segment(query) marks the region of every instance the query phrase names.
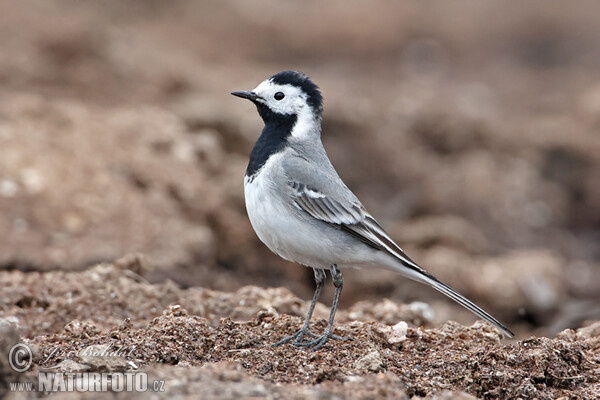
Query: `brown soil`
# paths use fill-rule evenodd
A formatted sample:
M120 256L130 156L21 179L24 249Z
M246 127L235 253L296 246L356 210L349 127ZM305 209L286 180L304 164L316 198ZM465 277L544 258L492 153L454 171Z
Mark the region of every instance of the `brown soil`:
M33 372L12 373L0 353L0 392L7 383L30 378L40 368L142 370L167 380L168 397L364 398L426 396L430 398L600 398L598 340L600 313L600 42L599 5L594 2L560 3L448 2L286 2L276 6L267 2L104 1L96 2L31 0L26 2L0 2L0 226L0 349L21 339L37 349ZM372 269L344 271L345 286L337 322L337 333L354 336L353 342L332 342L316 353L285 346L271 350L267 345L298 328L313 290L312 271L288 263L271 254L253 233L244 209L242 182L248 155L262 125L254 109L228 93L251 88L268 75L289 68L303 70L320 85L325 97L323 141L338 172L395 240L420 264L508 324L518 334L515 341L503 341L466 311L432 291L390 272ZM136 346L129 358L90 360L76 352L88 346ZM330 284L315 312L316 330L323 329L331 294ZM45 354L55 346L62 351L46 361Z
M288 345L272 348L268 345L297 330L302 323L301 313L308 305L284 289L264 289L248 286L232 294L197 288L181 289L172 283L149 284L132 270L139 266L136 257L115 264L103 264L81 273L50 272L41 274L15 272L3 274L1 284L8 289L2 303L10 306L2 310L13 318L5 319L2 325L6 331L16 330L15 320L30 339L23 340L33 349L35 367L18 379L32 379L38 370L63 371L146 371L155 379L165 379L166 396L245 397L254 393L282 398L332 397L337 394L355 398L423 396L450 390L455 397L461 391L482 398L553 398L595 398L600 380L600 322L575 331L567 330L554 339L534 337L512 343L501 340L496 331L481 322L468 328L451 321L436 329L414 326L422 321L418 315L396 308L396 318L408 321L410 328L392 327L384 323L385 315L378 318L357 308L349 312L342 311L335 333L355 339L351 341L331 341L317 352ZM91 346L105 346L122 352L118 355L84 356ZM321 332L327 323L321 318L316 320L312 330ZM385 308L378 304L363 304L365 309ZM3 357L19 335L14 335L13 341L2 349Z

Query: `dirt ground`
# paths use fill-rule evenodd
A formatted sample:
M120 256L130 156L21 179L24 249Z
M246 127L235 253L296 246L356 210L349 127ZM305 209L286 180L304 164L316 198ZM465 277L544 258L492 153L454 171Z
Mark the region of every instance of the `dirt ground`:
M553 339L533 336L519 341L502 341L496 331L480 322L468 327L450 321L435 329L427 328L427 309L378 303L362 303L340 313L336 333L355 339L351 341L332 341L317 352L285 345L273 349L269 345L299 329L307 304L286 289L264 289L249 285L231 293L199 288L181 289L172 282L150 284L139 275L140 258L129 257L114 264L101 264L82 272L25 273L17 271L2 274L3 302L12 306L4 311L12 317L0 320L3 337L10 338L0 350L4 359L21 331L33 352L34 367L25 374L11 373L10 367L3 362L3 386L12 379L33 380L37 372L144 371L154 379L165 380L166 393L156 393L161 398L236 398L259 397L282 398L334 398L338 396L358 398L407 398L421 396L447 398L564 398L596 398L600 382L600 321L578 330L565 330ZM324 330L326 308L318 309L314 331ZM385 310L384 314L374 315L371 310ZM403 322L388 326L390 320ZM99 355L89 355L93 348Z
M164 381L168 392L152 394L157 398L582 398L600 398L600 61L600 5L590 1L571 3L536 1L508 6L502 1L415 2L293 1L278 4L229 0L205 2L30 0L23 2L0 1L0 293L0 395L10 382L33 380L37 371L52 367L59 371L144 371ZM392 236L422 266L508 324L517 336L507 341L448 299L392 273L378 270L344 270L344 290L336 323L338 334L352 336L355 341L330 343L316 353L288 346L271 349L267 345L298 329L313 290L312 271L278 259L259 242L245 214L242 185L248 154L262 126L254 108L228 94L234 90L251 89L267 76L285 69L303 70L321 86L325 99L323 139L330 158L345 181ZM10 346L20 340L35 349L32 371L16 373L5 364ZM323 330L332 293L328 286L315 312L316 330ZM91 347L128 349L124 356L86 358L80 352ZM106 398L135 396L106 392Z

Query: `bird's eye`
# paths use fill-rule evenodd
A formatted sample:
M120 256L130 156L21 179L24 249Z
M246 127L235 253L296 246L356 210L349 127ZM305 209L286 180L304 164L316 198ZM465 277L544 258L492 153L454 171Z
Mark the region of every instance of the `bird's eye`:
M283 92L277 92L276 94L275 92L274 98L279 101L280 100L282 100L285 96Z

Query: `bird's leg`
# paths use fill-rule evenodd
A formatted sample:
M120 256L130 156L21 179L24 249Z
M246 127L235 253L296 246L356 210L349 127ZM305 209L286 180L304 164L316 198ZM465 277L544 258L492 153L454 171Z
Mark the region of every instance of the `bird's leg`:
M333 334L333 328L334 320L343 286L343 280L342 275L336 264L332 264L330 270L332 277L335 291L329 317L328 324L323 335L311 341L296 343L298 345L310 347L314 350L317 350L325 344L329 339L344 340L354 340L346 337L341 337Z
M305 321L301 329L292 335L281 340L271 345L271 347L276 347L283 344L287 343L293 339L292 344L297 345L301 343L304 336L317 337L309 329L309 323L312 316L313 312L321 291L326 279L326 274L324 270L317 268L313 268L315 278L316 286L314 294L306 316Z

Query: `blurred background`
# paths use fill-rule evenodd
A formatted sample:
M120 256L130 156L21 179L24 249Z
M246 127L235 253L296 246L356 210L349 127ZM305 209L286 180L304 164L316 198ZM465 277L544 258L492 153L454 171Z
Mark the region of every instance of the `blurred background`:
M149 267L145 277L154 282L170 279L183 286L201 286L230 291L245 285L284 286L307 300L313 292L313 272L273 256L258 240L247 219L243 198L243 179L248 154L263 125L253 106L229 95L232 90L251 89L268 76L288 68L304 71L321 87L325 97L323 140L340 175L401 246L420 264L524 334L551 335L600 316L600 4L596 2L479 2L293 1L283 2L222 0L218 2L29 0L0 2L0 258L0 268L30 271L79 270L135 252L146 255ZM362 300L426 301L434 308L437 323L452 319L471 324L475 317L434 292L391 272L351 270L345 273L344 308ZM331 290L321 300L330 302Z

